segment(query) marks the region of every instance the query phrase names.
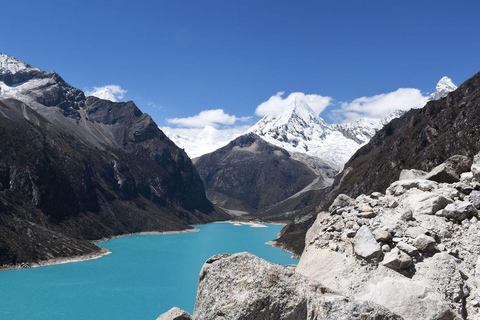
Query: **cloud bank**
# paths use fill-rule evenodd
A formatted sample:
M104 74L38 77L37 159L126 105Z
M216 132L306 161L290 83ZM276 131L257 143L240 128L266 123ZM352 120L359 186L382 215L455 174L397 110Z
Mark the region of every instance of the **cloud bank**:
M364 117L369 118L382 118L389 115L396 110L409 110L413 108L422 108L428 100L428 96L423 95L420 90L412 88L401 88L393 92L380 94L368 97L363 97L352 100L354 101L341 103L341 108L333 111L332 112L335 116L342 119L347 122L353 120Z
M295 92L291 93L287 98L283 98L285 92L282 91L272 96L266 101L257 106L255 113L258 116L264 116L268 114L277 115L281 113L286 107L296 99L304 101L308 104L317 115L321 113L325 108L331 104L333 99L331 97L318 95L319 94L307 94L300 92Z
M188 128L203 128L209 126L216 128L222 125L232 125L239 121L243 122L247 121L251 119L251 117L239 117L225 113L223 109L213 109L211 110L205 110L194 116L183 118L168 118L165 120L169 123Z
M97 97L101 99L108 100L115 102L122 100L127 92L127 90L123 89L118 85L107 85L105 86L99 87L95 87L94 86L92 90L86 90L85 93L88 96L93 96Z

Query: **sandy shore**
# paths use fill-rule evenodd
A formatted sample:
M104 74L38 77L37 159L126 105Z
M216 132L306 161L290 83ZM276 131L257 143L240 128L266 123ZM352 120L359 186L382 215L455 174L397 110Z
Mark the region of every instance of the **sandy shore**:
M199 229L193 228L194 229L190 229L175 231L151 231L145 232L131 233L114 236L109 237L105 237L99 240L95 240L94 243L96 244L104 242L115 239L122 238L130 236L139 235L163 235L180 234L196 232L197 232L201 231Z
M254 221L250 221L232 220L227 220L229 221L225 221L213 222L216 223L229 223L234 225L235 226L241 226L260 227L267 227L266 223L267 224L280 225L286 225L283 223L276 223L268 222Z
M101 251L93 253L63 258L55 258L41 261L33 263L22 263L15 265L8 265L0 266L0 271L19 269L23 269L40 267L56 265L79 262L98 259L110 254L112 253L105 248L99 247ZM197 232L201 230L194 228L190 229L175 231L168 231L158 232L154 231L150 232L144 232L132 233L121 235L103 238L92 242L95 244L101 243L109 240L126 237L134 235L158 235L181 234L186 233Z
M111 252L104 248L100 248L102 249L98 252L70 257L64 258L55 258L47 260L40 261L35 263L23 263L15 265L8 265L0 267L0 271L19 269L24 269L41 267L71 263L79 262L98 259L107 255L111 254Z

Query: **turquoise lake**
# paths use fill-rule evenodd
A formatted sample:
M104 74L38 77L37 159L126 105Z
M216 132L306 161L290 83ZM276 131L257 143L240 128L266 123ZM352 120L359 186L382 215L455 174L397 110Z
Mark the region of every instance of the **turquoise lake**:
M283 226L266 224L266 228L234 225L229 223L216 223L206 225L196 226L201 232L166 235L137 235L112 240L99 244L113 253L97 260L36 268L0 272L0 319L155 319L162 313L175 306L193 313L199 272L205 260L215 254L224 252L233 253L248 251L274 263L283 264L297 264L297 260L291 259L290 254L264 243L275 238Z

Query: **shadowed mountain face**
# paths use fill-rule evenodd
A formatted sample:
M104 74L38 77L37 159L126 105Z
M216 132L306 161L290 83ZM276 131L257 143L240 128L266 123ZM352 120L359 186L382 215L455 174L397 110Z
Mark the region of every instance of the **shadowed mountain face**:
M339 194L346 194L352 197L377 191L383 193L390 184L398 179L402 169L418 169L429 171L453 155L463 155L472 157L480 151L480 73L477 73L445 98L427 103L424 108L411 110L399 118L392 120L371 139L369 143L357 151L345 165L345 169L336 178L329 192L318 201L317 205L325 210ZM302 225L296 226L292 223L278 242L300 254L303 249L304 235L315 219L314 215L306 222L306 215ZM294 230L296 236L289 234L288 230ZM304 212L312 212L311 207Z
M224 213L216 210L206 196L202 181L188 156L164 135L150 117L139 110L133 102L119 103L84 96L83 92L70 86L55 73L42 71L13 59L9 68L0 62L0 161L0 265L12 263L33 262L50 258L95 252L99 249L88 241L108 236L134 232L177 230L189 228L189 224L209 222L229 217Z
M198 171L204 182L210 198L226 209L235 209L252 213L269 207L293 195L304 188L315 180L318 176L305 164L291 158L288 152L281 148L268 143L255 134L250 133L242 136L232 141L226 146L199 158L195 163Z

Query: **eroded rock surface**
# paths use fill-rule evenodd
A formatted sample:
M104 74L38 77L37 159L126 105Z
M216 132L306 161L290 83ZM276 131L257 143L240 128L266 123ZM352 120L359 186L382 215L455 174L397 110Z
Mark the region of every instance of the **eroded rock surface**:
M238 319L247 320L272 319L290 319L294 320L309 319L402 319L400 317L382 307L370 302L360 302L337 294L318 283L294 272L294 267L285 267L271 263L249 253L240 253L235 255L222 254L213 257L206 262L201 271L194 315L194 319Z

